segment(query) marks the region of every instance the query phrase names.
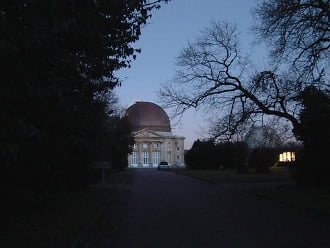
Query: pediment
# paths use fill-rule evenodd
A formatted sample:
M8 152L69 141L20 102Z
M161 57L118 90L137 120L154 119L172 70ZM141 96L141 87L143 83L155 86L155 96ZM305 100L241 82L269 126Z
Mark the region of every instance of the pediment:
M160 138L164 137L146 128L144 129L142 129L138 131L133 134L134 138Z

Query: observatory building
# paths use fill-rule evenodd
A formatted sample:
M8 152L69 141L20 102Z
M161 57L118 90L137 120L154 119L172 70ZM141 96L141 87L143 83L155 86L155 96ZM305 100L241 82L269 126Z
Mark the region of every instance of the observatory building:
M160 162L164 161L171 165L184 166L184 137L175 135L172 132L169 118L165 111L159 106L153 103L139 101L130 106L126 111L126 115L131 126L134 139L133 151L128 158L128 163L129 167L133 168L137 167L141 168L146 167L157 167Z

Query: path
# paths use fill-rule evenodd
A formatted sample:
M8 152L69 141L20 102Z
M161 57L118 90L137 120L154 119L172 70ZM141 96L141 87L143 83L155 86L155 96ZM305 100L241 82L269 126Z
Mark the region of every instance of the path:
M152 247L156 248L165 247L173 248L180 247L223 248L246 247L307 248L322 247L326 248L330 247L330 216L324 216L314 213L289 207L273 201L259 198L250 194L243 193L237 190L230 189L166 171L150 170L132 170L127 173L133 173L133 182L118 189L117 196L115 200L98 221L79 242L77 247L89 248L100 247L126 248L141 247L147 248Z

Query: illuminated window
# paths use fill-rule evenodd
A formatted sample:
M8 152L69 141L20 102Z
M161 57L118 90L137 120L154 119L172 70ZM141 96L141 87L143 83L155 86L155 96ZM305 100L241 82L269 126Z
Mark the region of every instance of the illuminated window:
M284 152L280 154L279 155L279 161L282 162L290 162L295 161L295 152Z
M138 152L133 152L131 158L131 164L133 165L138 164Z
M149 162L149 152L143 152L143 164L148 164Z
M160 162L160 152L157 151L152 153L153 160L153 164L159 164Z

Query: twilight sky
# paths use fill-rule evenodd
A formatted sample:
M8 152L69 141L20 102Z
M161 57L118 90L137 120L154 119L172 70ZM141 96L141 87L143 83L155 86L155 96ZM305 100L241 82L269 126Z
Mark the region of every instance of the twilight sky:
M209 26L211 20L223 20L236 23L241 34L241 43L243 53L249 53L258 66L262 67L267 65L266 55L261 47L251 46L252 38L249 28L252 23L252 17L250 11L255 4L257 0L173 0L167 4L162 6L160 10L153 11L153 15L148 24L142 31L140 39L135 45L136 48L141 48L142 52L132 64L131 68L123 70L117 73L121 78L123 82L122 86L116 89L115 91L123 107L128 107L137 100L148 101L158 104L157 93L163 83L170 80L173 76L175 72L175 59L186 45L188 41L192 41L204 27ZM194 141L198 138L202 138L206 136L207 124L203 118L203 113L193 110L186 113L183 118L178 124L174 125L177 121L172 119L171 121L174 134L186 136L185 149L190 149ZM170 117L170 111L165 109Z

